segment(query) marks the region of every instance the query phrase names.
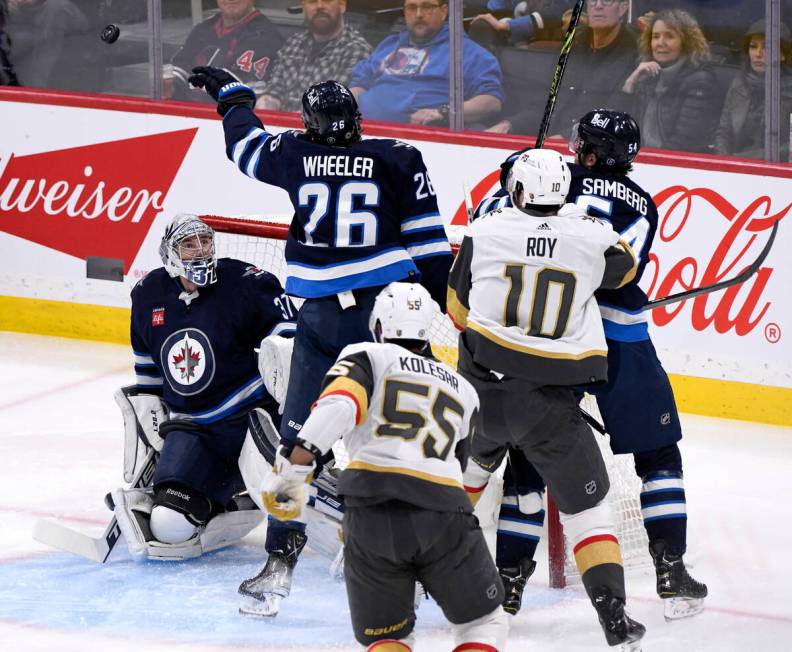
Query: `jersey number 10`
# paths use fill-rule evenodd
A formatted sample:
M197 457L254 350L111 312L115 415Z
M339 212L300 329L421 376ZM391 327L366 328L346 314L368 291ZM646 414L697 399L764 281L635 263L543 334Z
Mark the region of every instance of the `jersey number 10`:
M538 271L535 278L535 289L526 331L526 335L554 339L562 337L566 329L570 315L576 284L575 275L571 272L545 267ZM510 288L506 300L504 312L504 325L526 328L519 318L519 308L524 289L524 272L526 265L518 264L505 265L504 275L510 282ZM555 318L551 328L544 326L552 287L557 289L554 294L561 293L554 303L557 307Z

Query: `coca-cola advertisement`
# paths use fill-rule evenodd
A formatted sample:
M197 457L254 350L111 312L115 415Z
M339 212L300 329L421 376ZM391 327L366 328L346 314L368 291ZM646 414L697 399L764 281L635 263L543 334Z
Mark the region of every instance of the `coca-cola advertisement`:
M5 125L19 125L0 141L0 295L31 297L128 308L130 286L161 263L156 248L166 221L177 212L288 219L292 210L286 193L243 176L226 158L221 123L210 115L162 115L134 110L112 110L0 100L0 117ZM788 346L791 308L788 298L792 266L789 232L792 170L758 164L730 165L727 172L712 161L657 155L642 153L631 176L655 198L660 222L642 283L652 300L732 278L754 262L767 242L774 224L779 223L778 235L766 260L746 283L652 310L650 321L653 338L670 372L792 388L792 347ZM414 134L404 140L421 149L444 217L462 229L467 220L467 194L474 205L498 187L498 165L516 146L497 147L462 135L426 137ZM121 261L123 282L97 281L86 275L86 260L95 257ZM366 128L366 135L398 135L375 126ZM272 133L282 132L283 126L267 124Z

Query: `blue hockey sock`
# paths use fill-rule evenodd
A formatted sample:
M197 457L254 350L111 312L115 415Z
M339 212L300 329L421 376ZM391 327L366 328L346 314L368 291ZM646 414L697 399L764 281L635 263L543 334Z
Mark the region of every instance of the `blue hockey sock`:
M521 512L518 506L518 497L513 495L503 495L499 517L497 533L496 554L496 564L499 569L519 567L519 561L525 558L533 559L538 544L542 534L545 515L544 509L528 514Z
M642 514L650 545L653 541L661 539L666 542L670 555L683 555L686 549L686 534L687 518L685 492L682 474L674 471L657 471L644 477L640 497Z
M274 550L284 550L288 547L287 538L291 532L295 530L304 533L306 527L305 523L294 521L279 521L270 515L268 518L265 545L265 549L268 553Z

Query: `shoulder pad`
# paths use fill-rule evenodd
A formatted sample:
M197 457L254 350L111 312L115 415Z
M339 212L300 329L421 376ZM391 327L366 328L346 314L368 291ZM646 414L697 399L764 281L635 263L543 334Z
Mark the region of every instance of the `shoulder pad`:
M573 203L567 203L560 207L557 213L557 217L572 218L582 218L589 217L585 209Z

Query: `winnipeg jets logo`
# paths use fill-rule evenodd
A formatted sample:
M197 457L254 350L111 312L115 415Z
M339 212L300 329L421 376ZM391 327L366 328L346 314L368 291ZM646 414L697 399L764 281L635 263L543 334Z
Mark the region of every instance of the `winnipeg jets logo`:
M168 337L161 349L161 357L162 367L167 370L166 376L169 384L177 394L187 396L197 394L208 386L214 376L215 366L214 354L207 336L201 330L188 328L179 330Z
M179 349L177 354L173 356L172 363L173 367L182 374L180 379L188 385L195 376L200 366L202 357L200 350L193 351L192 344L185 333L185 337Z

